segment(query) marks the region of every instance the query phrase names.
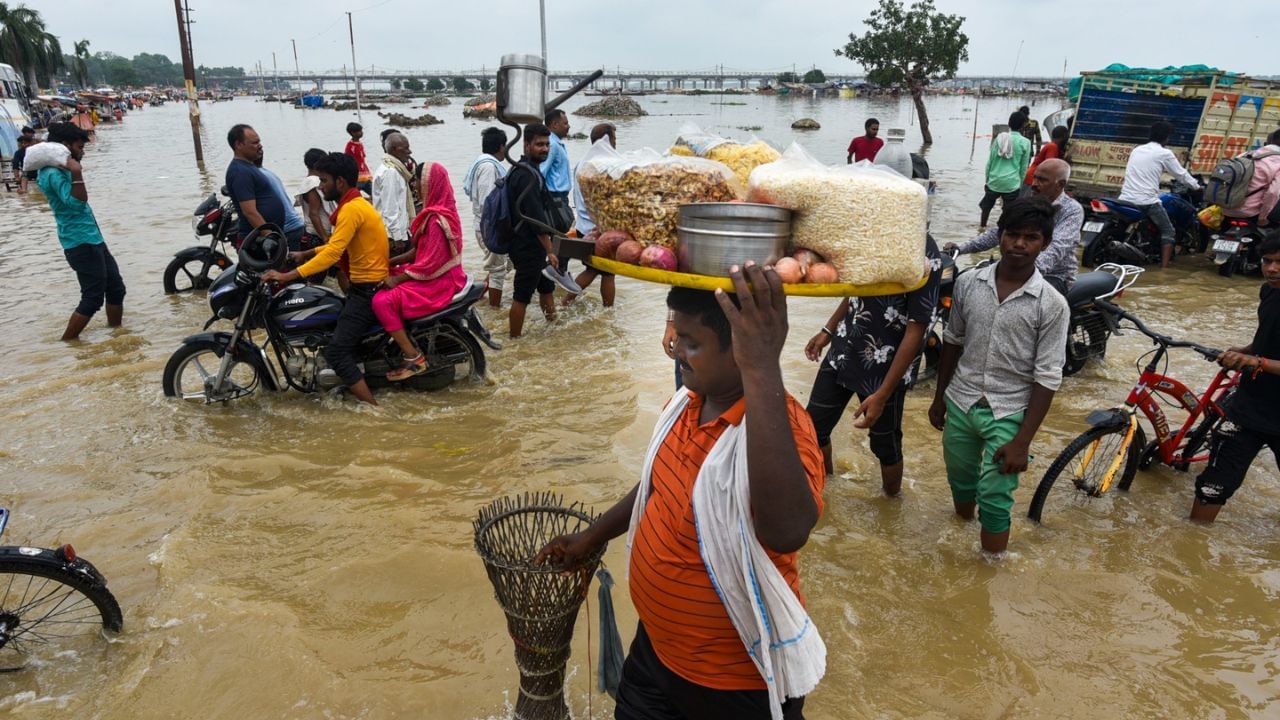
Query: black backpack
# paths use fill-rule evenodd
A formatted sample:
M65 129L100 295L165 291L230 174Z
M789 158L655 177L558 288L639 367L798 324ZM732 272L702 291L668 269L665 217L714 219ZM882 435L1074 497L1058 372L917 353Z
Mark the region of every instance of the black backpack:
M494 188L486 198L483 206L480 226L483 242L490 252L504 255L509 253L518 223L513 222L515 202L509 197L507 183L514 173L521 170L532 173L536 177L540 196L545 196L545 182L540 172L528 163L520 162L505 176L496 181Z

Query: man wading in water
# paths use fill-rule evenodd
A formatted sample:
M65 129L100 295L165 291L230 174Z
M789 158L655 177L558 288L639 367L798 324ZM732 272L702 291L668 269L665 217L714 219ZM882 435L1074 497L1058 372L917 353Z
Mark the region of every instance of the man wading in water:
M815 688L825 669L825 647L802 605L796 556L820 516L825 478L822 455L809 416L784 388L779 359L788 330L786 304L778 274L751 264L731 272L737 296L674 287L667 297L677 335L675 349L686 385L667 404L655 429L639 485L584 531L551 540L534 561L572 568L605 543L627 533L630 552L630 591L641 621L620 678L615 717L621 720L732 718L736 720L800 720L805 696ZM758 645L770 649L750 656L746 648ZM761 638L758 627L768 627L769 636Z
M123 301L126 290L116 262L109 250L90 206L80 163L89 137L86 132L68 122L50 125L47 142L64 144L71 152L64 167L49 166L39 170L37 181L55 216L58 238L68 263L76 273L81 288L81 300L72 314L64 331L63 340L76 340L94 315L105 303L109 327L118 327L122 325Z

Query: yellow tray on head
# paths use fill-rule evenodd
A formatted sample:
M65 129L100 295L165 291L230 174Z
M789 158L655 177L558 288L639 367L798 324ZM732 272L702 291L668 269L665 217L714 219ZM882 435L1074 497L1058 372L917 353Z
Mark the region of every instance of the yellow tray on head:
M618 275L661 284L711 291L718 288L730 292L734 291L732 278L725 276L713 276L655 269L592 256L586 262L593 268ZM898 283L881 283L862 285L843 283L805 283L783 284L785 295L816 297L862 297L904 294L920 288L927 282L928 274L927 270L918 282L909 287Z

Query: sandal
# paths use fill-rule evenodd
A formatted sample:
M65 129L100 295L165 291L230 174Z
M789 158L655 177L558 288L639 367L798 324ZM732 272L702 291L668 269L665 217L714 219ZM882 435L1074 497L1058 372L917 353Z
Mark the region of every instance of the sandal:
M414 358L404 360L400 367L390 372L386 375L387 380L394 382L402 381L414 376L422 374L428 370L428 366L424 354L420 353Z

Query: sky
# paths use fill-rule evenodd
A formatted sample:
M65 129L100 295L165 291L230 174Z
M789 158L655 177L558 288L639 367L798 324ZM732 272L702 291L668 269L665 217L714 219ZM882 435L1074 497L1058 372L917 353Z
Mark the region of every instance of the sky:
M504 53L539 51L538 1L532 0L216 0L191 0L194 54L197 65L253 67L260 60L269 73L274 50L281 73L294 69L290 39L296 39L302 70L336 70L351 63L346 11L352 11L358 67L401 70L460 70L495 66ZM1160 4L1105 0L935 0L939 11L965 16L963 29L969 37L969 61L961 65L959 75L1060 77L1102 67L1117 61L1134 67L1200 63L1255 75L1280 75L1280 57L1260 30L1280 27L1280 4L1251 0L1164 0ZM554 70L710 70L718 65L744 71L777 71L818 67L830 74L861 74L861 68L832 52L863 26L877 0L649 0L640 4L601 0L546 0L549 66ZM40 13L68 52L76 40L90 39L92 51L109 51L129 57L141 52L161 53L180 61L175 10L167 0L24 0Z

